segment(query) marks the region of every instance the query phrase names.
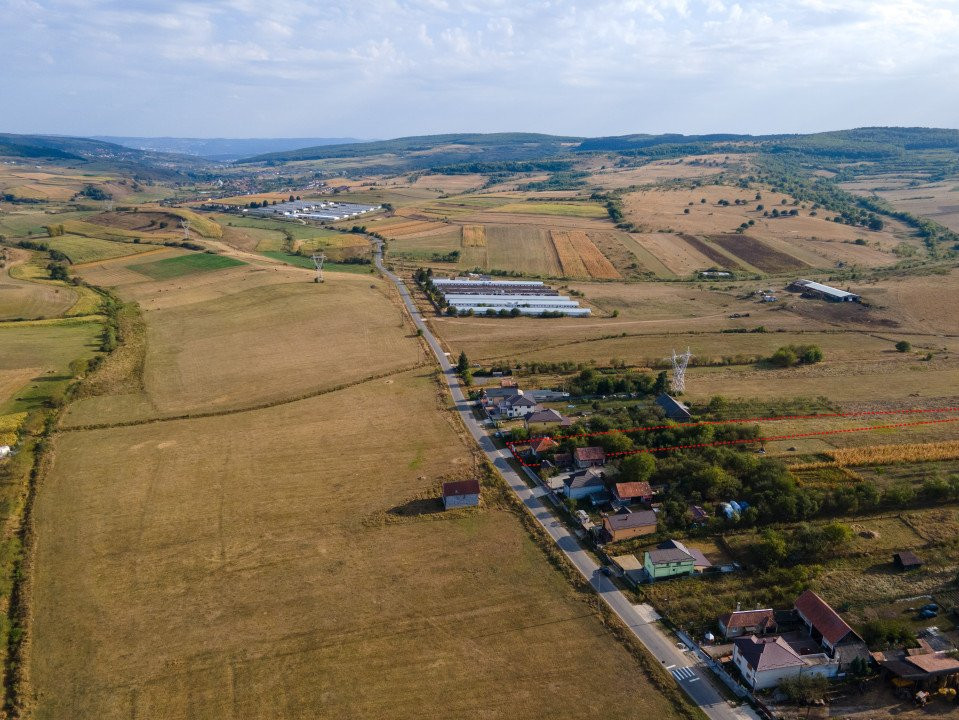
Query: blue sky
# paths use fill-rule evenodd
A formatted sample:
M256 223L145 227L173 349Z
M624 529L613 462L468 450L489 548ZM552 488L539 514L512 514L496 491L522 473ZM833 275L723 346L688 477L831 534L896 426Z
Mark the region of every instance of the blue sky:
M376 137L463 131L534 131L584 136L637 132L798 132L868 125L959 126L959 0L715 0L533 1L380 0L274 1L0 0L0 131L44 133L245 137L339 136Z

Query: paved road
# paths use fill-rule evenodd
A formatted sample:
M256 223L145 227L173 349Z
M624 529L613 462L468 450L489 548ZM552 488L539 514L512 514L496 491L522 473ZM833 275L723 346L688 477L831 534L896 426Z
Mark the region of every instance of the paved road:
M472 406L462 392L453 366L436 338L429 329L401 279L383 266L381 253L377 250L375 257L376 266L395 283L416 327L421 330L439 363L457 409L464 423L476 442L522 502L606 603L613 610L657 660L663 663L689 697L713 720L758 720L758 716L747 706L733 708L714 686L711 672L692 653L679 650L675 640L656 624L647 622L611 580L600 572L600 566L561 521L556 518L507 461L511 456L508 450L497 448L488 434L474 416Z

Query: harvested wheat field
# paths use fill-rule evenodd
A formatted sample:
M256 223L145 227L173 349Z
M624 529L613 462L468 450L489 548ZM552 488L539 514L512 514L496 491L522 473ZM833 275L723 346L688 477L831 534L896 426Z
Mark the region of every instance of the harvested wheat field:
M902 242L919 247L919 242L905 226L895 221L889 221L884 230L877 232L829 221L830 213L821 209L817 211L798 203L790 196L766 190L744 189L730 186L709 185L691 189L654 189L627 193L624 197L626 217L644 232L674 231L694 236L712 236L732 233L741 223L753 221L748 233L785 254L794 255L800 262L817 267L832 267L839 261L871 267L894 264L898 259L891 251ZM796 216L764 217L773 210L786 213L796 210ZM669 256L659 258L668 265ZM866 245L856 245L857 240L864 241Z
M575 705L613 718L635 717L636 707L663 719L679 716L561 574L554 570L493 487L486 487L482 508L438 514L438 484L443 478L476 476L477 470L429 367L370 380L345 389L221 416L60 433L55 440L55 460L35 503L36 549L28 681L37 719L72 717L123 718L474 718L480 706L484 717L563 716ZM346 358L353 378L370 377L381 365L364 347L372 323L385 323L377 334L397 339L391 363L402 359L401 348L420 352L401 324L401 312L365 277L333 293L309 284L262 286L212 300L169 303L144 315L150 340L145 369L148 391L159 406L188 407L201 396L237 397L241 390L266 386L276 397L329 381L338 358ZM305 315L338 315L353 330L302 332ZM543 667L563 666L563 683L543 682ZM267 347L281 345L304 360L283 357Z
M475 247L486 247L486 241L485 226L481 225L466 225L462 227L462 247L466 248Z
M564 276L574 278L615 279L621 278L620 274L590 239L586 232L574 230L565 231L551 230L550 236L555 248Z

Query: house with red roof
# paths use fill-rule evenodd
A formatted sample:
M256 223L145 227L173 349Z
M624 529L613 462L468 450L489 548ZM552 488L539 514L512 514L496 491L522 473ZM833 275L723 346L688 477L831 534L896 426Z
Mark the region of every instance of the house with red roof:
M639 482L624 482L613 484L612 493L615 500L624 503L628 503L640 501L648 503L652 501L653 492L648 482L643 481Z
M807 590L795 600L794 609L800 620L804 623L811 638L821 644L830 658L837 658L843 666L857 657L868 658L868 650L864 641L842 618L834 609L812 590Z
M548 437L542 437L531 440L529 444L531 453L536 457L540 457L549 452L553 451L559 447L559 443Z
M605 465L606 459L605 452L602 447L594 446L587 447L575 448L573 454L573 459L576 466L581 469L592 467L597 467Z

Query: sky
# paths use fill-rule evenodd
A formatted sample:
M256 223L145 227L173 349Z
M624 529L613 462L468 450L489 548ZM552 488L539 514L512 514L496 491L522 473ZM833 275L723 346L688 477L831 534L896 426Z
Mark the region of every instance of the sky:
M584 136L669 132L804 132L872 125L959 127L959 0L619 0L502 0L468 1L446 0L203 0L0 0L0 131L28 133L210 137L341 137L382 138L446 132L525 131Z

